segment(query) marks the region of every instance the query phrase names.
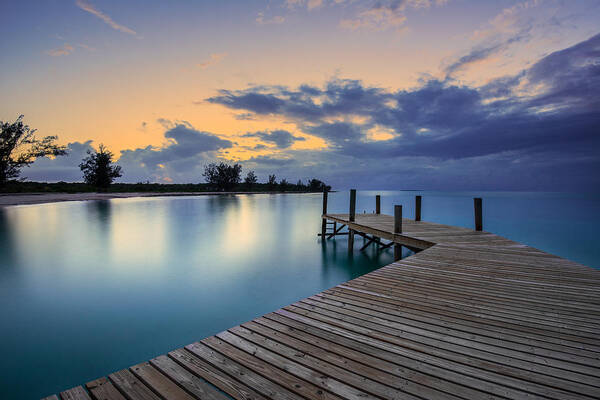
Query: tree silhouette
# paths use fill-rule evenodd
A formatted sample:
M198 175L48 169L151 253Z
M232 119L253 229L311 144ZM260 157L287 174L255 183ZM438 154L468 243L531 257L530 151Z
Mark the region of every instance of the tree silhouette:
M21 115L12 123L0 121L1 130L0 137L0 186L4 186L8 180L19 176L22 168L31 164L39 157L50 156L61 156L67 154L66 147L56 144L57 136L48 136L38 139L35 135L36 130L31 128L23 123L23 115Z
M271 175L269 175L267 184L269 190L273 190L277 184L276 180L276 176L273 174Z
M222 191L229 191L236 185L240 183L242 166L239 164L229 165L223 162L219 163L220 164L212 163L205 166L205 170L203 174L207 183Z
M308 190L312 192L316 192L329 191L331 190L331 186L327 185L323 182L317 179L310 179L308 183Z
M249 190L250 189L256 184L258 180L256 175L255 175L254 171L249 171L245 179L244 178L244 182L247 186Z
M86 183L99 189L104 190L108 188L115 178L121 177L121 167L112 165L113 159L113 153L108 150L103 144L100 144L98 151L87 150L88 156L82 160L82 162L79 166L84 175L84 179Z
M279 184L281 192L282 191L284 191L288 189L289 183L284 177L280 182Z

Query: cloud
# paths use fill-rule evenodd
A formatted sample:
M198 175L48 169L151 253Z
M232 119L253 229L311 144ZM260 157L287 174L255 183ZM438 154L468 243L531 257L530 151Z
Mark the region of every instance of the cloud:
M270 167L275 166L279 166L288 165L294 163L294 160L290 158L281 158L269 156L257 156L253 157L246 161L246 163L251 164L257 164L266 165Z
M143 181L150 179L157 181L189 182L193 175L197 177L195 181L200 181L202 167L207 162L218 157L216 152L233 146L232 142L220 138L214 134L197 130L188 123L176 123L163 134L168 143L161 147L146 146L148 147L121 151L118 163L123 169L123 179L129 181Z
M277 15L270 18L265 17L264 12L259 12L255 20L258 25L279 24L281 24L285 22L285 17L281 16L277 16Z
M352 30L364 29L375 30L385 30L391 28L399 29L406 22L406 17L403 13L403 9L397 7L393 7L391 3L386 5L384 4L378 3L368 9L361 11L355 18L347 19L342 19L340 22L340 27Z
M297 8L305 6L310 11L322 7L324 4L324 0L286 0L284 4L288 9L293 10ZM345 0L334 0L334 3L338 4L343 2Z
M95 16L114 29L131 35L136 36L137 34L135 31L127 27L117 23L109 16L98 9L90 2L86 0L76 0L75 4L80 8L85 11Z
M159 147L151 146L121 151L117 164L123 168L123 176L119 181L130 182L137 182L149 180L160 182L177 182L182 183L202 181L202 173L204 164L219 158L217 151L233 147L233 143L228 140L222 139L214 134L197 130L187 123L171 123L170 128L165 131L164 136L166 143ZM79 166L88 149L92 149L92 141L68 143L69 155L51 159L47 157L37 159L32 165L30 169L25 170L23 175L33 180L52 181L82 181L82 175Z
M296 141L302 141L306 140L302 137L294 136L289 132L285 130L276 130L272 131L253 132L242 135L244 137L256 137L266 142L273 143L277 146L276 147L281 149L288 148Z
M494 36L492 39L488 38L483 42L474 47L466 54L457 59L444 68L447 78L453 77L457 73L475 64L479 63L508 50L512 45L525 42L531 38L532 25L528 25L520 28L516 33L507 38L500 36Z
M211 53L209 59L205 61L198 64L198 65L201 69L205 69L212 65L218 64L220 62L227 56L227 53L213 53L212 55Z
M124 150L118 162L124 169L123 181L200 182L203 167L207 162L228 159L227 150L261 151L259 156L240 161L245 169L254 169L261 177L274 173L291 181L317 177L339 189L356 186L367 189L416 188L450 190L589 190L600 187L600 133L600 97L600 33L577 44L546 55L519 72L498 78L481 85L463 84L451 79L430 79L411 89L390 89L350 79L332 79L319 86L306 84L295 87L261 85L238 90L222 90L205 100L257 120L272 116L294 128L289 130L249 132L260 143L252 148L236 144L211 133L198 130L186 121L159 120L165 130L165 145ZM31 177L81 180L77 165L89 142L69 144L75 157L37 160L25 175ZM298 149L290 144L307 135L322 138L327 145L318 149ZM377 136L373 132L390 133Z
M377 163L386 164L388 159L403 164L410 160L424 162L434 168L444 165L477 165L487 170L492 165L511 165L506 171L513 171L515 179L520 179L519 171L551 171L553 165L565 165L573 168L600 164L600 157L596 151L600 146L600 136L597 128L600 124L600 40L599 34L574 46L549 54L518 74L499 78L479 87L460 85L452 81L431 79L414 89L391 91L380 87L368 86L357 80L334 79L319 87L304 85L294 88L282 86L257 86L242 90L223 90L206 101L258 116L272 115L295 124L299 131L322 138L327 142L327 148L316 153L326 154L329 160L354 160L358 163L368 163L370 169ZM370 140L368 132L378 127L394 133L385 140ZM293 153L298 162L309 155L309 151ZM593 171L578 172L596 182L600 179L590 177ZM278 157L293 154L288 150Z
M380 31L393 29L399 32L403 32L407 29L403 26L407 18L405 14L406 10L410 8L418 9L421 8L429 8L433 5L443 5L446 1L414 0L378 0L370 3L370 5L359 10L355 16L351 18L342 19L339 24L341 28L353 30L362 30L360 29Z
M254 120L254 115L250 113L240 113L242 114L238 114L234 115L234 118L238 120ZM196 103L200 104L203 102L198 102Z
M59 56L67 55L71 54L74 50L74 47L69 44L65 43L63 46L55 49L48 50L45 52L46 54L54 57Z
M72 142L67 145L68 155L54 158L45 157L39 158L29 167L23 170L21 176L34 181L66 181L70 182L83 180L82 174L79 165L84 157L86 157L87 151L92 149L92 139L85 142Z

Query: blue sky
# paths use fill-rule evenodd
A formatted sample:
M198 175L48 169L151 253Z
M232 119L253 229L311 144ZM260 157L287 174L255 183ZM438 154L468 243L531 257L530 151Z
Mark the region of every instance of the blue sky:
M437 1L433 0L349 1L161 1L68 0L9 2L0 4L0 49L2 53L0 83L0 121L14 120L19 114L42 135L55 135L72 150L67 157L39 160L22 174L30 180L81 181L78 165L88 148L104 143L114 152L125 173L121 181L200 182L204 164L213 161L238 162L265 180L270 172L289 181L318 177L340 189L351 187L375 189L589 190L599 186L600 54L600 3L596 1Z

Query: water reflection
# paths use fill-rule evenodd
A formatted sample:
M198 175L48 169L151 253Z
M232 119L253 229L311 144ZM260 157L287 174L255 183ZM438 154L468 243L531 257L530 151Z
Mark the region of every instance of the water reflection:
M16 261L17 253L16 244L14 238L14 230L12 227L12 222L8 214L7 209L3 208L0 208L0 260L3 260L0 263L0 287L2 287L4 275L12 270L14 270L17 263Z

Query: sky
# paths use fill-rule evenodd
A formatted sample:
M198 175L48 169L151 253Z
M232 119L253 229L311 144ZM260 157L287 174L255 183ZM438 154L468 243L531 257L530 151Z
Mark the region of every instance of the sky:
M105 143L124 170L122 182L202 183L204 166L211 162L241 163L244 174L253 169L263 182L270 173L293 182L316 177L339 189L514 190L589 191L600 186L600 2L579 0L478 1L456 0L252 0L244 1L86 0L0 1L0 121L14 121L20 114L39 136L56 135L69 149L69 156L39 159L21 175L37 181L82 181L79 165L87 150Z

